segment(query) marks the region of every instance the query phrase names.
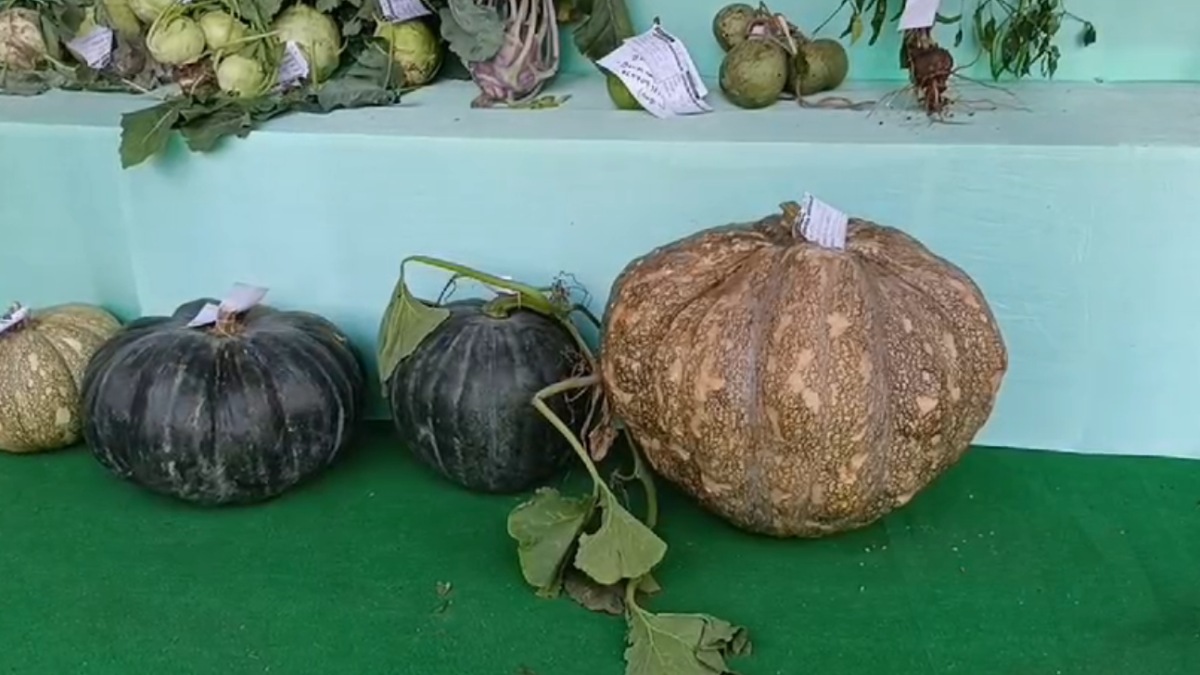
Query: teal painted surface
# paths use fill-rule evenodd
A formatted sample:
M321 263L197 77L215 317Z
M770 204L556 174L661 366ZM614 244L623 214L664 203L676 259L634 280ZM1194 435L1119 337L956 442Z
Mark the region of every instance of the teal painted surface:
M1164 81L1200 81L1200 5L1174 0L1145 0L1135 3L1110 0L1066 0L1067 9L1097 26L1099 41L1084 49L1077 41L1080 24L1066 20L1055 43L1063 53L1055 81ZM722 54L711 33L711 21L717 10L729 3L725 0L626 0L637 29L645 31L658 16L665 28L683 40L704 76L715 78ZM851 78L857 80L903 80L907 75L897 67L899 42L895 22L888 22L875 46L868 46L865 39L850 49ZM810 33L836 11L842 0L776 0L767 4ZM951 50L958 64L971 64L980 50L972 35L971 15L979 0L941 0L942 14L954 15L965 9L967 17L963 44ZM844 9L818 33L818 37L839 37L852 15ZM568 70L581 73L593 70L568 41ZM961 74L991 81L986 61L980 60ZM938 26L934 36L949 49L953 43L956 26ZM889 0L889 7L900 7L900 0Z
M41 306L67 301L99 303L125 320L139 314L138 297L123 215L124 184L112 169L110 132L64 132L50 127L26 125L4 126L0 133L0 306L17 301L29 306Z
M973 275L993 304L1008 343L1012 364L994 416L979 438L980 443L1090 452L1200 456L1199 318L1194 308L1200 273L1195 217L1200 210L1200 136L1195 133L1200 104L1196 86L1031 86L1020 91L1031 111L981 114L958 126L909 122L904 114L801 111L784 105L750 115L721 105L710 115L664 123L639 113L613 112L595 80L569 88L576 97L561 111L470 111L470 85L428 89L399 109L285 118L208 156L174 154L124 173L116 160L118 113L147 104L131 98L59 94L32 99L0 100L0 156L24 158L0 167L0 212L4 236L0 288L36 302L88 299L148 313L169 312L180 302L202 295L220 295L236 280L269 286L273 305L318 311L343 326L368 357L402 257L415 254L435 255L540 284L567 270L589 289L598 311L623 264L642 252L705 227L760 217L809 190L857 215L905 229ZM446 277L417 268L410 279L419 294L436 295Z

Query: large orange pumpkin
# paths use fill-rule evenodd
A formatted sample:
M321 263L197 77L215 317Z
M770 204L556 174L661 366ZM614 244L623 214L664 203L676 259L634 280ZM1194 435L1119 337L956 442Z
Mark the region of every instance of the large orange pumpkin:
M815 537L862 527L903 505L961 457L990 414L1007 365L1007 351L993 314L977 286L963 271L900 230L851 218L844 250L825 248L793 234L792 217L777 214L753 223L710 229L657 249L629 264L614 283L606 312L601 364L610 403L641 445L652 468L715 513L746 530L777 536Z

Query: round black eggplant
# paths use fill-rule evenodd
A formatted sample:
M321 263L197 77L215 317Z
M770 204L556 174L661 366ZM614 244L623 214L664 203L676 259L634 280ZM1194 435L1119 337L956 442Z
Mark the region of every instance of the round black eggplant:
M390 412L399 437L419 461L456 485L475 492L502 494L521 492L552 479L575 454L567 441L532 405L533 396L545 387L573 376L581 357L571 334L557 321L530 310L517 310L502 319L483 313L483 300L467 299L445 304L451 313L391 374L387 389ZM577 435L582 427L588 396L573 392L576 397L556 396L546 403Z
M249 309L229 331L185 326L210 299L204 298L181 305L171 317L147 317L131 322L91 358L82 381L83 435L94 457L111 472L146 489L190 502L209 505L249 503L270 499L320 472L340 455L350 438L363 407L365 376L361 362L344 334L328 320L309 312L281 311L262 305Z

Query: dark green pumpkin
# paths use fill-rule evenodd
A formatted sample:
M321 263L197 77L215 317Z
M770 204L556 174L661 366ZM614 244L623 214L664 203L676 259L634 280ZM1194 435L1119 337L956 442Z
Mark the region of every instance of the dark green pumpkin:
M345 335L327 320L315 314L256 306L224 327L190 328L186 325L210 299L200 299L180 306L171 317L145 317L129 324L91 357L82 382L83 435L98 463L120 477L155 492L202 504L250 503L272 498L320 472L338 457L348 443L363 405L365 374Z
M543 483L559 473L574 454L570 445L531 403L535 394L545 387L571 377L579 358L578 348L569 332L557 321L530 310L516 310L502 319L485 313L483 300L465 299L443 305L451 314L393 371L387 386L389 407L399 438L420 462L453 483L470 490L489 493L516 493ZM582 426L588 396L569 399L559 395L546 403L576 434Z

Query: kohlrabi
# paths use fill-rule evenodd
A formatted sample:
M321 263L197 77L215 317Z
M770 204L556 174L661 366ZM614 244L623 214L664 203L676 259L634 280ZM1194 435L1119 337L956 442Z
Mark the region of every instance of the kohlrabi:
M208 48L213 51L235 51L240 47L247 33L247 26L243 23L225 11L209 11L200 16L198 23L203 32Z
M183 15L179 15L172 18L154 22L146 38L146 45L152 57L161 64L179 66L195 62L203 55L205 48L205 35L197 22Z
M103 6L109 18L110 27L120 34L128 38L132 38L141 35L142 29L138 17L131 7L131 0L103 0Z
M341 43L341 30L332 18L307 5L297 4L290 7L280 13L273 23L272 30L281 43L294 42L302 50L310 69L310 78L316 82L324 81L335 71L340 61Z
M264 91L268 82L266 71L260 62L248 56L236 52L222 58L216 68L216 77L218 86L223 92L237 96L244 97L254 96Z
M11 8L0 11L0 69L26 72L35 70L47 55L47 44L41 29L40 18L35 10L24 8Z
M144 24L149 25L153 23L160 15L176 2L176 0L128 0L128 6L132 11Z
M556 75L560 61L560 49L556 10L553 0L478 0L479 5L495 8L504 24L504 41L498 52L490 59L468 64L472 78L483 92L474 105L487 106L496 103L519 103L536 96L548 81Z
M419 20L412 20L396 24L381 21L377 24L375 36L380 37L390 45L391 60L403 72L406 86L418 86L426 84L432 80L443 62L443 50L439 38L427 24Z

